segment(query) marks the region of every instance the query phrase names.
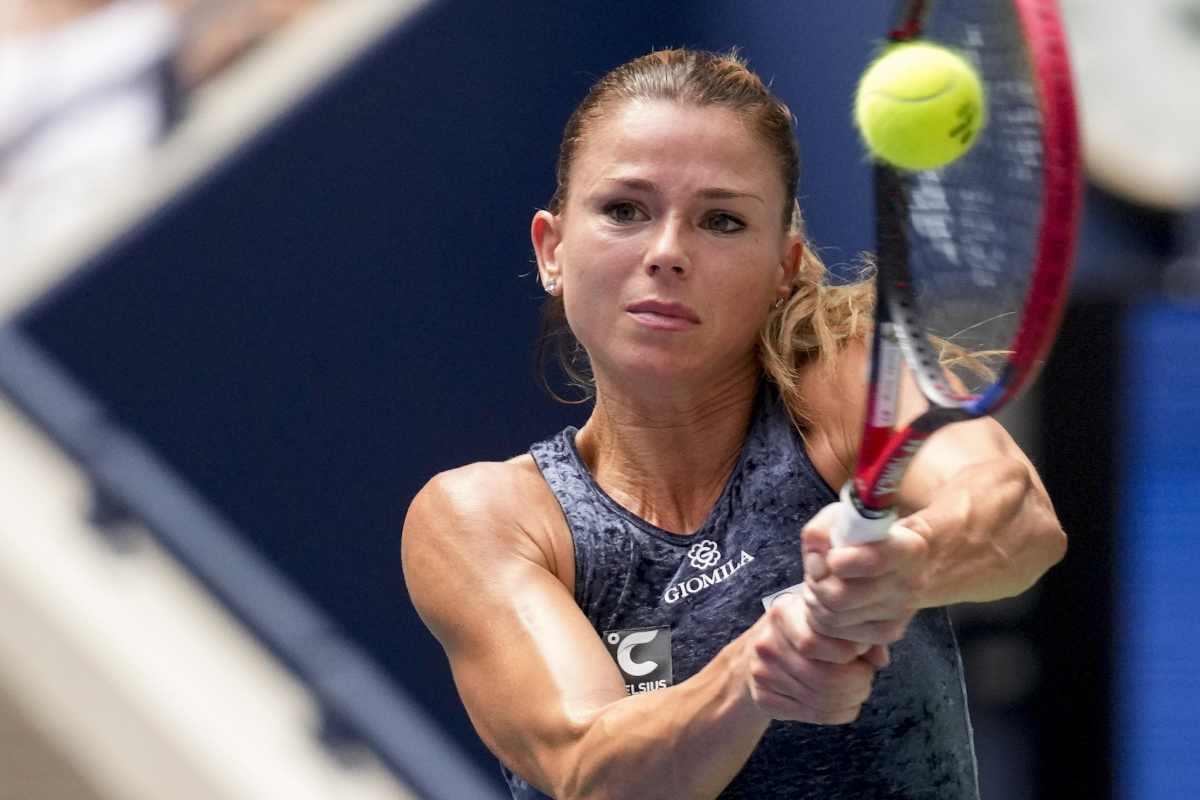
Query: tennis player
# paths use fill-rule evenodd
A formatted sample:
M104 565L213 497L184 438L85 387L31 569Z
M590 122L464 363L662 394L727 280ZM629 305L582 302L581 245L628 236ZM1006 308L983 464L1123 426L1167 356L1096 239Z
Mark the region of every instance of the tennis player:
M827 286L824 267L804 239L796 204L798 154L791 113L737 57L678 50L652 53L615 69L596 83L568 121L559 153L556 193L532 221L532 239L550 322L564 321L570 368L594 390L594 408L581 430L567 429L505 463L476 463L437 476L415 497L402 538L407 585L420 614L446 650L461 696L482 739L500 759L514 798L973 798L979 794L959 656L945 606L1008 597L1026 590L1065 553L1065 537L1033 467L998 424L985 418L944 428L922 449L900 487L901 518L883 543L832 549L829 532L835 491L849 476L864 411L870 285ZM901 401L902 412L913 417L923 406L914 388Z

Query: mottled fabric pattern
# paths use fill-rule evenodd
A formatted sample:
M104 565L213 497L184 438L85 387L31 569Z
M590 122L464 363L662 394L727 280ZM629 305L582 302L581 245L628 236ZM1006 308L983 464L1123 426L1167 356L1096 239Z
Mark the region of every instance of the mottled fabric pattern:
M598 633L615 646L629 630L669 628L670 684L682 682L705 666L720 649L752 625L765 610L761 598L803 581L798 534L804 522L836 497L815 471L775 391L766 386L759 394L754 419L739 461L706 523L692 535L680 536L655 527L621 507L593 481L574 446L574 428L530 448L533 456L565 513L575 544L577 602ZM878 798L978 798L976 770L957 645L945 609L929 609L917 614L906 637L892 647L892 663L877 675L872 695L855 724L822 726L776 721L720 798L819 798L823 800ZM652 659L650 645L626 647L626 665L638 673L655 663L659 675L667 666L661 652ZM507 769L503 769L514 798L546 797ZM628 690L638 690L637 677L626 675Z

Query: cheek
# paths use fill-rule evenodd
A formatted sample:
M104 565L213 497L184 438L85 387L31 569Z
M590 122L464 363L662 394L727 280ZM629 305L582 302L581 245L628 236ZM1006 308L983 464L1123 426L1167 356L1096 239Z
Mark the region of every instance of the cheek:
M631 268L637 268L638 250L628 245L618 245L593 238L584 238L565 251L564 296L568 320L577 337L584 342L595 337L595 332L610 328L618 312L623 290L631 275Z
M779 271L764 264L762 252L755 252L757 266L751 267L752 261L743 261L740 270L735 269L727 271L712 287L713 294L710 300L724 321L723 328L739 330L739 336L756 334L768 316L776 295Z
M744 308L748 312L761 306L765 309L773 299L779 275L779 270L773 261L758 248L748 248L746 252L735 254L728 260L728 267L720 271L718 280L714 282L714 289L725 297L744 304Z
M565 272L567 281L576 288L596 298L596 292L608 293L619 290L633 276L637 274L642 257L642 244L634 237L620 238L606 237L596 233L588 232L576 237L566 252Z

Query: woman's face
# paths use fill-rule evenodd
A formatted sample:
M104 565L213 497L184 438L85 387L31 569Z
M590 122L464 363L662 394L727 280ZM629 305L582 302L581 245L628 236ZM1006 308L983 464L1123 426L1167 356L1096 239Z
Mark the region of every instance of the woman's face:
M785 197L776 159L734 112L718 107L698 107L663 101L628 101L591 128L572 165L567 202L557 217L540 211L532 230L543 279L555 277L562 292L571 329L588 352L597 381L714 381L753 369L756 337L773 303L786 294L800 254L800 241L786 234L782 222Z

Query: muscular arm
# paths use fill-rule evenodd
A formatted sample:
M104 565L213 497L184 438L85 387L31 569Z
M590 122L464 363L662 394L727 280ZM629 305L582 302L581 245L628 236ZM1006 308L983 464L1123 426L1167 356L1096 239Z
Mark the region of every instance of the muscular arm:
M852 720L868 694L873 668L857 656L862 648L807 631L801 604L780 604L693 677L670 688L627 697L616 665L554 571L560 563L543 528L560 510L510 464L480 464L437 477L413 500L404 529L403 554L406 582L419 613L446 650L462 699L481 738L508 766L543 791L562 800L570 798L715 796L741 768L773 717L833 723Z
M890 539L878 545L829 549L826 531L810 525L805 534L806 555L810 576L831 573L833 580L809 582L826 608L828 621L857 623L872 617L868 610L874 603L877 619L900 618L890 612L962 602L988 601L1016 595L1032 586L1065 553L1066 539L1043 485L1032 465L1001 425L989 418L949 425L932 435L915 457L901 485L898 504L902 516ZM847 350L830 382L815 389L818 418L827 419L824 440L836 455L825 463L846 466L830 480L836 485L848 478L861 429L862 408L847 406L842 398L866 398L866 347L854 346ZM928 406L910 379L901 391L899 417L907 422ZM841 613L856 608L857 615Z
M1000 425L990 418L950 426L934 435L918 455L900 490L901 509L908 511L899 524L921 536L927 544L925 585L918 599L921 606L936 606L959 602L981 602L1013 596L1028 589L1065 554L1066 538L1044 487L1032 465Z

